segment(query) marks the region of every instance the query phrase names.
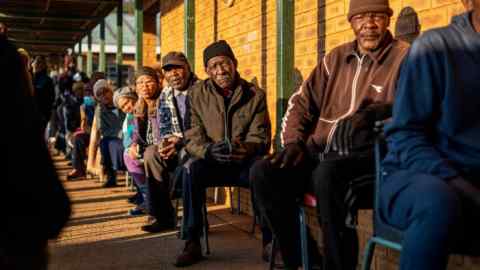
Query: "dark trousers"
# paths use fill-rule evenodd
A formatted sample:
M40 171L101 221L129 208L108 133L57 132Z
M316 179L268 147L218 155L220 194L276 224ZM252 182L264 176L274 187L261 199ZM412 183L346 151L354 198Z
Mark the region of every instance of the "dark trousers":
M90 135L89 133L85 133L81 132L83 133L77 133L74 138L73 144L74 146L72 152L72 165L75 170L80 171L85 173L86 171L85 165L86 155L87 148L89 144Z
M116 171L120 171L125 170L125 167L123 157L124 148L121 140L117 138L106 137L101 139L99 146L102 157L102 165L103 165L108 177L107 181L116 183Z
M144 154L144 160L147 185L147 210L150 215L156 218L158 222L169 224L174 221L174 209L171 202L170 197L171 176L175 170L178 164L177 158L166 160L161 157L155 145L147 147Z
M447 268L448 256L451 252L480 254L480 231L480 208L459 194L448 185L446 181L432 175L423 174L404 170L387 175L381 188L380 213L387 223L405 231L400 261L400 270L441 270Z
M361 176L373 173L374 167L373 159L368 157L317 162L307 161L295 168L289 169L274 168L268 160L261 160L255 163L251 170L250 176L260 212L264 217L278 240L285 265L291 268L299 267L301 263L298 210L298 200L308 191L313 193L317 199L317 213L322 231L324 248L324 269L332 270L355 269L358 255L358 241L356 231L346 226L345 221L347 213L347 208L344 202L345 195L351 181Z
M182 191L184 212L183 225L183 230L181 234L183 240L197 240L202 236L203 220L202 210L205 204L206 187L215 187L230 186L250 188L249 170L253 160L244 164L221 164L198 159L189 159L183 167L182 178ZM262 227L263 239L264 242L270 242L271 237L266 229Z

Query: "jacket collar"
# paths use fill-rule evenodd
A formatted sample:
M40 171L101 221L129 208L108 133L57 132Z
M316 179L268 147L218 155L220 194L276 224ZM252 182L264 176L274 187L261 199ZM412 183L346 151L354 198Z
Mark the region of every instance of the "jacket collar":
M247 84L245 80L241 78L239 74L238 73L236 74L237 78L237 85L233 90L230 101L230 106L232 106L236 104L236 103L240 101L244 93L244 89ZM213 92L216 97L222 100L223 100L223 96L218 92L216 87L212 79L210 78L206 80L206 81L208 88Z
M394 39L392 35L388 29L387 31L384 38L380 44L378 49L372 52L369 52L366 54L370 59L378 64L382 62L386 57L391 49L393 45ZM358 44L357 40L354 41L347 44L347 52L345 56L345 59L347 63L353 58L353 59L359 56L358 49L357 50Z

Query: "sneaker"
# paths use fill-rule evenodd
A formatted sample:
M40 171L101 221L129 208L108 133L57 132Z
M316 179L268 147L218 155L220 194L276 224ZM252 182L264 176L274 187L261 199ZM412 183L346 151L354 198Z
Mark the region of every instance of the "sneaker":
M161 223L157 221L156 221L151 224L145 225L141 227L141 230L145 232L152 233L158 233L175 229L175 224L171 223L173 222L167 223Z
M132 216L136 216L145 215L146 213L144 208L140 207L137 207L130 209L128 212L129 215Z
M203 255L202 254L202 250L201 245L199 241L187 241L185 245L185 247L182 252L176 259L175 263L173 264L177 267L184 267L192 265L199 262L204 259Z

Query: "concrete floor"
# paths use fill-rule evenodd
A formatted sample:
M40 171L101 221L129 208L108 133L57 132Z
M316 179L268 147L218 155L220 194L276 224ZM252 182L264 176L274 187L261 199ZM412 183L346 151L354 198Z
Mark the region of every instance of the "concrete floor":
M73 204L73 214L68 224L59 239L50 243L50 270L128 270L158 269L159 270L176 269L172 264L176 256L183 247L183 242L177 238L177 231L161 234L147 234L141 231L140 227L146 223L146 216L136 217L129 217L126 212L133 206L125 200L133 193L123 186L108 189L100 188L101 184L95 179L72 181L65 181L66 174L70 169L66 162L60 158L55 158L57 169L60 176ZM219 270L250 269L254 270L267 269L267 264L260 259L261 243L258 239L258 235L252 237L247 231L252 221L250 217L242 215L232 215L225 206L209 206L210 238L211 254L199 264L186 268L194 270L200 269ZM119 184L124 184L123 180L119 180Z

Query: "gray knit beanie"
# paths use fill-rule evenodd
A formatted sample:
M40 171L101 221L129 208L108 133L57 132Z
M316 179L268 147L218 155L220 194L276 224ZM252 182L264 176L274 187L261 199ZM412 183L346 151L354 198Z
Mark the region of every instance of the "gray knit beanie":
M113 98L114 106L118 108L119 108L119 104L118 103L121 98L125 98L132 99L135 103L138 99L138 97L137 95L130 87L126 86L124 87L119 89L114 92Z
M108 82L104 79L100 79L94 84L93 89L94 96L97 98L99 97L99 95L103 89L108 88L109 88Z

